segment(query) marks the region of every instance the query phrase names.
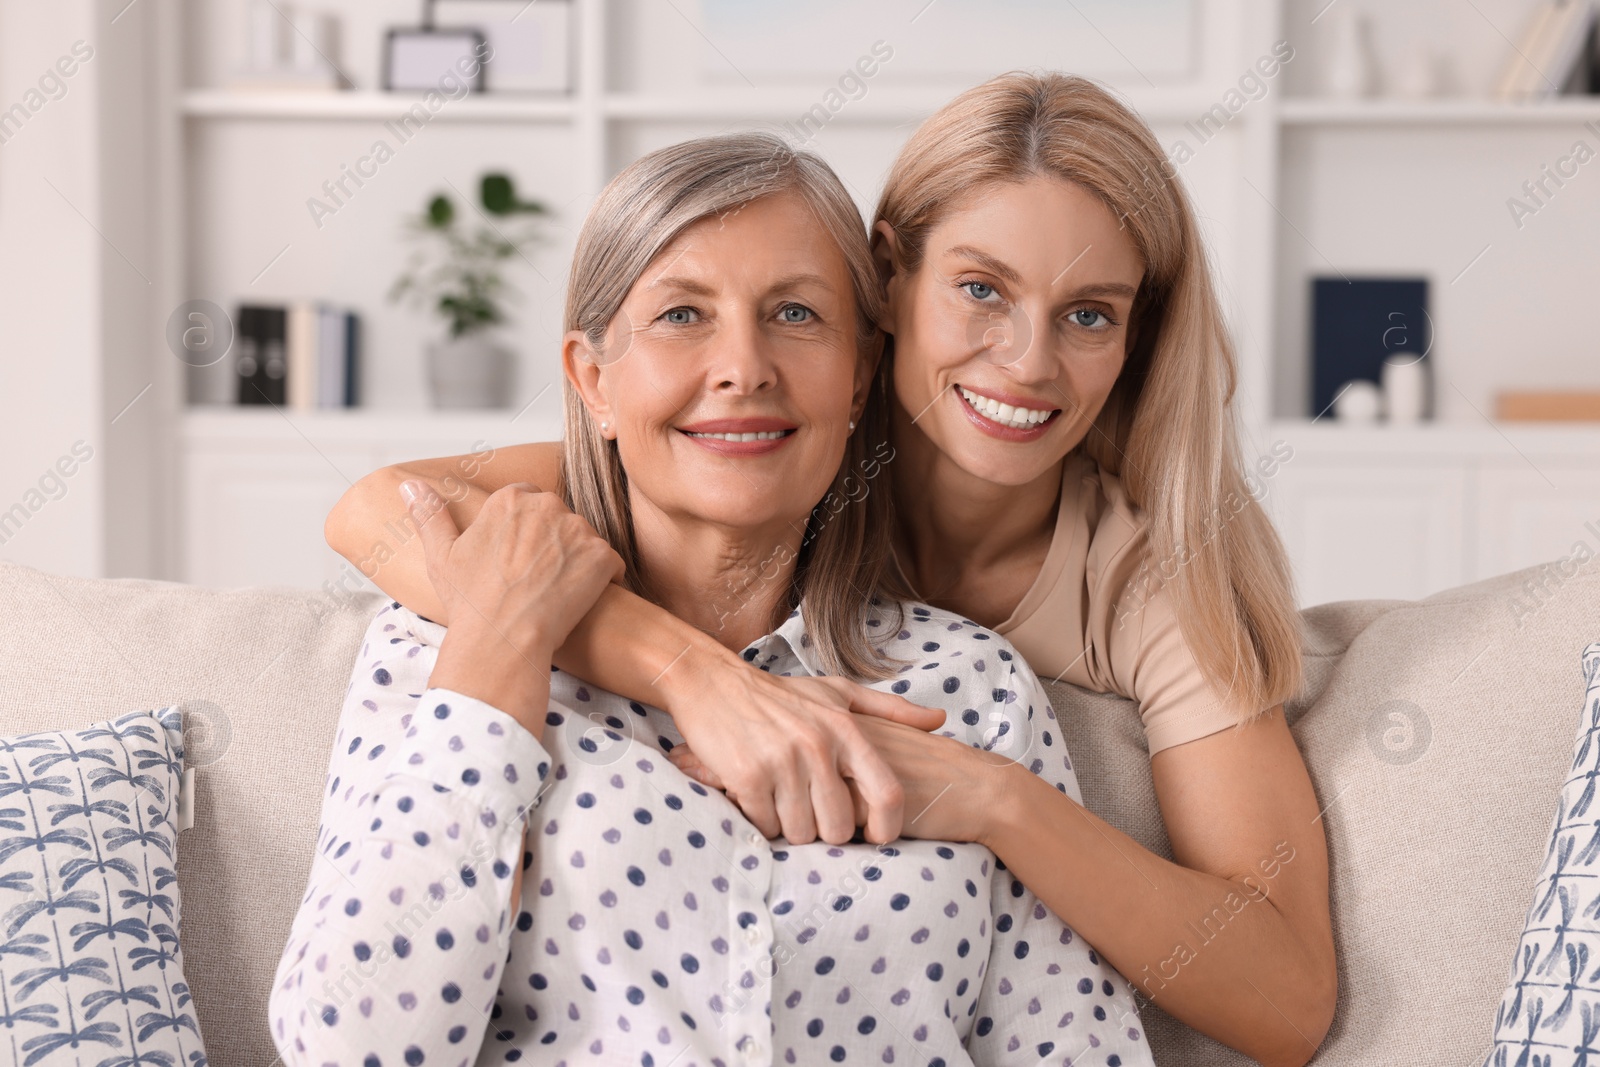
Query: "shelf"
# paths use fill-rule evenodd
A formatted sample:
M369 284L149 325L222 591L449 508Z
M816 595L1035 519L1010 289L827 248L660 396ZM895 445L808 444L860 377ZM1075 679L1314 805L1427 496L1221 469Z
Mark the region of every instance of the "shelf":
M1517 103L1472 99L1402 100L1393 99L1339 100L1306 98L1282 100L1278 110L1279 120L1284 125L1326 126L1339 125L1500 125L1581 124L1600 121L1600 97L1564 97L1545 101Z
M182 96L182 113L188 117L240 119L393 120L424 99L420 94L367 91L341 92L291 91L239 91L206 89L189 91ZM571 120L577 111L573 99L564 97L522 97L481 95L446 101L430 118L452 121L537 121L560 122Z
M1484 422L1428 422L1411 426L1391 426L1380 424L1349 425L1327 419L1275 419L1266 430L1268 440L1283 439L1295 448L1322 455L1354 456L1363 455L1390 460L1400 454L1408 458L1517 457L1518 450L1526 454L1600 457L1600 423Z
M244 91L224 89L195 89L182 94L182 115L196 119L349 121L394 119L422 100L421 94L371 91L328 92L310 91ZM813 90L750 90L730 88L723 91L705 90L674 94L612 93L598 99L601 116L616 120L692 121L740 120L796 122L822 102ZM580 113L580 102L571 97L500 96L481 94L447 101L430 117L451 122L573 122ZM944 88L883 86L858 100L848 100L829 116L829 123L896 123L920 121L948 102L951 94ZM1123 93L1123 98L1150 122L1185 121L1202 114L1213 101L1191 90L1148 89Z
M517 408L469 410L347 408L300 410L263 406L189 405L181 416L182 439L214 447L270 441L307 439L332 443L366 443L386 441L457 439L464 441L482 439L496 446L525 441L554 440L560 437L562 417L559 396L544 395L518 412Z

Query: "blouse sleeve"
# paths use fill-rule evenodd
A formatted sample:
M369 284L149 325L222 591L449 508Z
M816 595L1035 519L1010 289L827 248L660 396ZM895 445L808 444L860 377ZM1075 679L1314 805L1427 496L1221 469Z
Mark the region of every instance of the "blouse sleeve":
M996 858L991 883L994 934L967 1047L977 1067L1074 1063L1091 1048L1097 1050L1096 1062L1114 1062L1129 1066L1152 1063L1130 984ZM1011 754L1033 772L1078 803L1083 801L1054 714L1035 674L1019 656L1011 659L1008 685L994 694L1006 707L1005 720L1018 735ZM1114 1060L1105 1058L1112 1050L1121 1054Z
M510 951L513 873L523 857L527 812L538 803L551 758L537 737L504 711L451 690L426 688L432 660L387 608L370 627L341 711L309 881L269 996L269 1019L274 1040L288 1067L471 1063L488 1030L502 964Z

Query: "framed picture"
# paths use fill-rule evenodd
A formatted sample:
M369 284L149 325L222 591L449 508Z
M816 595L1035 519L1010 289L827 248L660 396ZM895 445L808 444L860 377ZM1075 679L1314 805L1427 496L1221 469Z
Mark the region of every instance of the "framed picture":
M394 91L447 91L451 81L466 84L471 91L481 91L483 84L485 41L481 32L470 28L452 29L409 28L388 30L384 49L383 89Z
M572 0L432 0L431 11L437 25L469 27L483 34L490 48L483 89L493 93L537 92L554 93L572 91L573 14Z

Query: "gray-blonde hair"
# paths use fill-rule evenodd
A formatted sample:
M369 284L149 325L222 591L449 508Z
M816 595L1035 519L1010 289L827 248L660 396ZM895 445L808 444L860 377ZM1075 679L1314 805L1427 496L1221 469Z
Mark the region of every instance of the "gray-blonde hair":
M567 290L564 328L583 332L604 362L623 356L615 347L627 339L606 336L630 290L657 255L689 225L779 193L799 194L840 249L851 278L857 321L857 358L875 360L879 352L881 296L860 212L832 170L819 158L767 133L741 133L690 140L648 153L629 165L606 186L589 212L578 239ZM872 392L827 495L813 509L793 571L788 608L804 600L808 634L828 672L858 678L882 678L893 670L868 642L865 615L869 600L883 593L880 610L896 617L903 592L891 586L888 469L871 444L887 440L888 418L881 377L875 374ZM626 563L628 588L650 598L650 576L642 573L633 530L626 476L615 443L602 435L570 381L564 383L564 441L562 490L567 503L609 541ZM898 619L886 618L880 632L898 631Z
M1169 583L1181 629L1209 683L1236 702L1241 723L1299 691L1302 675L1300 634L1286 554L1275 530L1247 486L1231 405L1237 366L1193 208L1160 144L1142 119L1103 88L1079 76L1009 73L964 92L928 119L909 139L891 170L876 213L895 230L901 265L912 274L920 267L930 230L981 187L1046 175L1072 183L1097 196L1122 222L1147 266L1129 322L1136 340L1107 401L1080 448L1104 470L1121 477L1132 501L1150 516L1150 551L1157 561L1180 561Z

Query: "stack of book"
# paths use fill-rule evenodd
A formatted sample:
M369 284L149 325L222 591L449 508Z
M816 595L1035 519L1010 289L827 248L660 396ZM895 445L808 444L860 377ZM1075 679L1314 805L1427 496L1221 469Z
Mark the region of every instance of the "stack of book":
M354 312L325 305L297 303L286 306L241 305L237 321L237 348L238 398L239 404L278 405L297 410L356 406L358 402L359 320Z
M1496 99L1508 101L1526 101L1567 93L1600 93L1600 58L1597 54L1596 31L1598 13L1594 0L1542 0L1534 10L1519 39L1508 56L1494 93Z

